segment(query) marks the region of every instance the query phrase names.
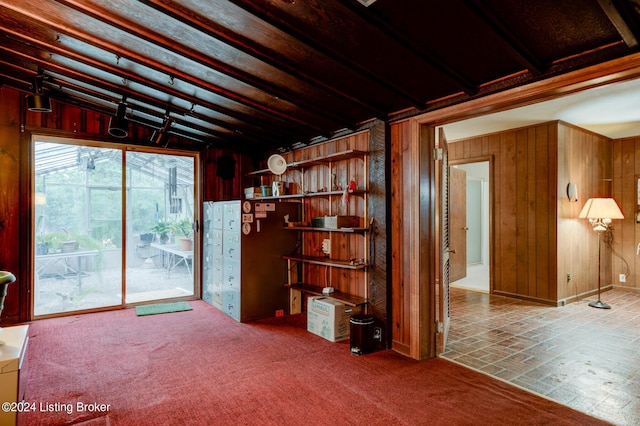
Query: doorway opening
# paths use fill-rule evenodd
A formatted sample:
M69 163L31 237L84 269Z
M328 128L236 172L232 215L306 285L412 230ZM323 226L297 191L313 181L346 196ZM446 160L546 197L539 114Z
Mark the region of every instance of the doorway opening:
M465 250L463 258L465 258L464 273L461 277L450 283L451 286L479 292L492 293L491 278L491 241L491 191L490 160L468 162L466 159L464 163L451 162L451 166L463 171L465 177L464 188L465 192L464 201L464 208L465 218L462 226L465 240L460 249Z

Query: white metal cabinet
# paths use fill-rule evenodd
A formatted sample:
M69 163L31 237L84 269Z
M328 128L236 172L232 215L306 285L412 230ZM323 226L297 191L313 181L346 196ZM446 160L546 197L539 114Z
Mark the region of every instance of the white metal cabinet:
M214 277L213 271L214 265L213 266L214 257L213 246L215 242L213 228L213 205L209 203L205 203L203 210L203 218L202 222L203 230L203 239L202 278L202 299L208 303L213 305Z
M299 203L265 203L235 200L236 201L207 202L204 211L212 213L212 243L205 247L203 258L209 262L211 278L211 290L210 303L238 321L244 321L273 316L279 313L288 313L289 306L288 291L284 286L287 275L286 267L281 257L294 251L298 241L296 233L285 232L285 215L291 221L296 221L299 215Z

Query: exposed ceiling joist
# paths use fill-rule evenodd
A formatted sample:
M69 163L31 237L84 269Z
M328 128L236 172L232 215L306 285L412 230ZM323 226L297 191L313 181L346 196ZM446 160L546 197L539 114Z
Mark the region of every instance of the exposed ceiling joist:
M504 24L482 0L465 0L465 2L482 20L486 22L487 26L497 33L511 55L530 72L535 75L539 75L544 72L545 67L532 51L513 34L511 30Z
M322 43L321 39L313 38L308 26L301 27L291 22L287 21L284 17L274 18L271 12L274 10L271 4L260 4L246 0L228 0L239 6L294 38L301 41L304 44L337 62L344 64L356 72L360 74L362 78L372 81L394 92L408 101L415 107L420 108L424 107L424 101L412 93L395 84L394 81L385 78L377 74L375 70L369 69L358 63L351 57L343 52L340 44L332 43ZM317 13L317 16L322 16L323 10L313 9L313 5L304 5L312 10L308 13ZM377 32L376 28L364 23L362 30L365 34L368 30ZM329 15L327 19L333 19Z
M640 23L639 0L543 0L534 4L505 0L451 0L444 2L333 0L218 0L211 2L193 0L0 0L0 76L3 85L27 92L38 69L44 71L46 92L55 100L111 116L122 99L127 98L129 119L153 129L161 125L167 110L176 120L170 131L195 147L217 146L260 155L279 149L313 143L353 130L378 119L405 117L469 100L637 52Z
M333 86L319 78L298 68L296 63L292 62L275 50L265 51L263 47L243 34L233 31L212 20L201 17L196 17L181 5L175 2L156 0L140 0L144 3L165 14L175 17L195 30L209 35L249 55L253 56L275 68L285 73L328 92L369 111L373 115L382 118L387 113L375 105L367 103L339 88Z

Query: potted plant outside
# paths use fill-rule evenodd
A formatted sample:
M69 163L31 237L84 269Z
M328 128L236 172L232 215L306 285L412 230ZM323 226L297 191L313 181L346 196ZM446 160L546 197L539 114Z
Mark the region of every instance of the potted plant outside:
M52 232L37 237L37 242L36 255L43 255L57 253L69 253L78 250L98 250L96 264L97 269L101 267L103 256L103 243L95 239L88 235L74 234L67 232ZM46 252L41 248L46 246Z
M176 237L176 248L183 251L193 251L193 224L191 220L185 218L185 219L175 223L172 228L173 232Z
M151 231L158 235L158 239L161 244L166 244L169 239L169 235L172 227L170 223L165 221L160 221L150 228L150 232Z

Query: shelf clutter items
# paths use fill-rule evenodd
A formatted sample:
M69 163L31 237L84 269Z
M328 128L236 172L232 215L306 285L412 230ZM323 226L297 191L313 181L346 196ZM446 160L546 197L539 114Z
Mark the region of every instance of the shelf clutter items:
M349 337L349 317L355 313L366 312L369 295L369 203L368 198L369 130L281 154L287 163L280 174L275 174L268 168L249 173L245 187L245 197L250 200L273 201L283 204L294 203L300 205L301 217L291 221L283 232L296 234L300 241L297 250L283 255L288 273L285 285L289 292L289 310L291 314L307 312L309 331L335 342ZM283 182L277 196L263 192L261 188L271 188L274 182ZM322 313L332 314L325 317Z

